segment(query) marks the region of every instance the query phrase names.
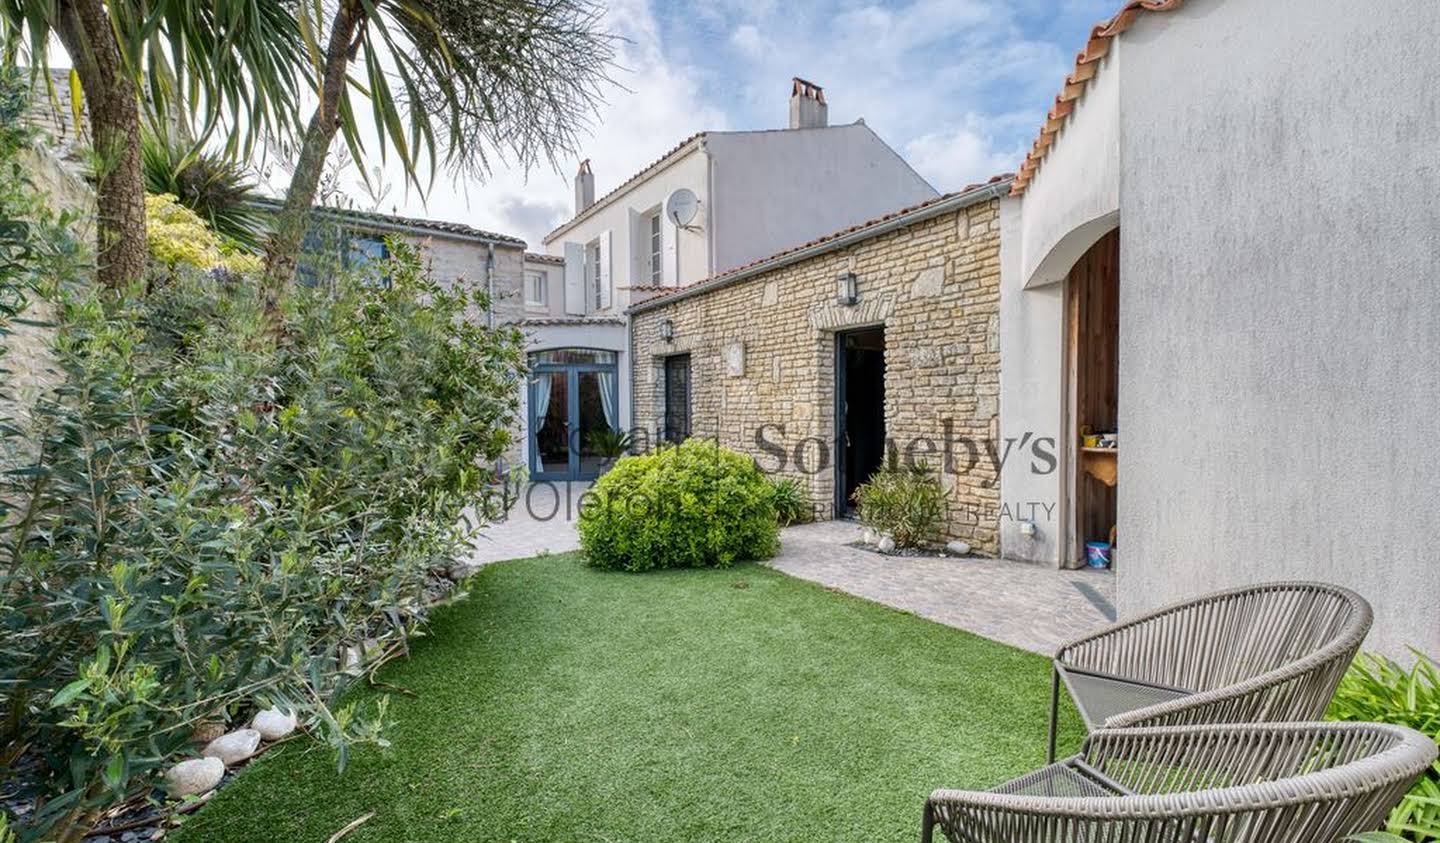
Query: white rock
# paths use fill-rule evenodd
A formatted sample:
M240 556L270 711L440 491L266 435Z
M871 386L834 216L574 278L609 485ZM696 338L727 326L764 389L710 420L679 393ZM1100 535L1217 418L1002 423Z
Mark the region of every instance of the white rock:
M206 745L202 751L202 756L219 759L226 766L232 766L252 756L258 748L261 738L261 733L254 729L240 729L217 738Z
M219 758L207 757L183 761L170 768L164 775L164 783L166 791L173 799L202 794L216 787L224 776L225 765Z
M274 741L285 737L294 731L297 725L296 718L293 713L283 712L278 708L273 707L256 713L251 725L252 729L258 732L263 740Z
M872 529L867 527L862 530L861 535L861 541L867 545L872 545L876 544L878 537L877 533Z
M881 553L892 553L896 548L896 544L893 538L887 535L883 535L878 539L877 548Z
M971 547L967 542L956 540L946 544L947 551L956 555L965 555L971 552Z

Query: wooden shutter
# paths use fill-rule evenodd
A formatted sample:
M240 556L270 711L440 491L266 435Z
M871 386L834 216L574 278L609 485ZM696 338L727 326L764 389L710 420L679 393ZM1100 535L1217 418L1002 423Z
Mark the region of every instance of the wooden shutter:
M564 246L565 265L564 270L564 310L567 315L583 316L586 312L585 301L585 250L582 244L566 242Z
M599 280L601 307L606 310L612 306L613 296L611 257L611 232L607 230L601 234L598 242L599 258Z

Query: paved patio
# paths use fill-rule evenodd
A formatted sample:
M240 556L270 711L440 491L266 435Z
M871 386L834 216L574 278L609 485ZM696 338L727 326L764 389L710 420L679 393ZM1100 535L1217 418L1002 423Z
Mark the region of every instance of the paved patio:
M782 532L782 550L769 564L784 572L1002 642L1049 656L1063 643L1114 620L1114 576L1108 572L1063 571L1041 565L976 558L889 557L849 545L859 540L860 527L851 522L835 521L792 527Z
M461 573L467 573L492 562L537 556L543 553L560 553L579 549L579 543L575 525L581 497L589 490L591 482L534 482L512 492L508 512L485 526L475 540L472 552L456 564Z
M1113 620L1114 577L1105 572L1061 571L1046 566L979 558L932 558L888 557L850 545L858 541L860 528L852 522L832 521L788 528L782 532L782 551L767 564L787 573L1005 643L1051 656L1059 644ZM483 528L471 553L457 563L459 573L467 573L492 562L576 550L579 546L575 525L580 500L590 483L532 483L513 494L508 514Z

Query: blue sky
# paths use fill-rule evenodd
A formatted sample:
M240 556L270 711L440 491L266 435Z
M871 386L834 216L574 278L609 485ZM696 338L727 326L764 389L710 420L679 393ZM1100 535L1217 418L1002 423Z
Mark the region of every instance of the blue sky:
M832 124L861 118L943 192L1018 166L1090 26L1114 13L1119 0L851 0L832 4L807 0L717 0L707 3L660 0L611 0L606 23L628 39L616 78L625 88L612 90L579 157L592 158L599 193L603 194L688 135L699 130L775 128L786 124L790 78L799 75L825 87ZM404 194L398 181L380 209L453 220L525 237L537 251L544 233L570 215L572 161L558 172L498 170L488 182L455 183L443 175L426 203Z

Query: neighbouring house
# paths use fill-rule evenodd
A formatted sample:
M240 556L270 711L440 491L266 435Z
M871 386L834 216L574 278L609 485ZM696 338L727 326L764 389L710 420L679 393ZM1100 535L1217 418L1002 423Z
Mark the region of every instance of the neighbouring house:
M950 499L946 537L963 540L984 553L998 553L998 474L988 446L997 433L1001 381L999 338L1000 241L999 204L1011 185L1008 175L833 233L631 306L635 426L663 441L702 435L755 457L764 471L804 482L821 518L847 515L855 489L890 457L937 471Z
M1118 604L1123 616L1216 588L1268 580L1317 579L1353 586L1375 604L1376 624L1366 646L1401 657L1408 645L1440 653L1440 571L1433 539L1440 485L1440 254L1440 158L1434 143L1440 120L1440 7L1429 0L1372 4L1333 0L1130 2L1116 18L1094 29L1014 185L1015 198L1002 201L1001 434L1006 443L1045 437L1061 443L1055 471L1035 460L1007 460L1001 477L1005 499L1049 504L1031 519L1001 521L1001 549L1007 557L1076 565L1083 542L1116 534ZM1115 449L1086 449L1081 434L1115 433Z
M326 276L326 267L352 267L369 260L382 260L389 256L387 238L398 237L415 245L430 275L442 285L461 285L487 293L489 308L471 313L471 317L492 327L515 324L528 332L526 321L533 313L526 301L526 274L530 259L525 252L526 244L521 238L482 230L460 223L348 209L318 207L312 212L298 272L302 281ZM518 424L512 432L512 443L500 460L499 470L508 472L525 465L528 457L523 429ZM278 209L280 203L266 199L265 205ZM522 401L525 389L523 383L517 386Z
M616 432L628 430L645 437L648 427L632 423L629 349L626 337L625 309L659 292L688 285L894 209L934 199L937 192L863 122L831 127L823 89L798 78L791 84L789 128L777 130L697 133L597 200L595 174L586 160L575 178L575 215L544 238L545 257L534 256L526 264L527 277L546 288L530 297L534 304L525 323L532 336L533 376L527 402L531 475L544 479L588 479L603 470L616 451Z

